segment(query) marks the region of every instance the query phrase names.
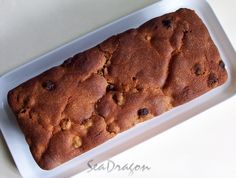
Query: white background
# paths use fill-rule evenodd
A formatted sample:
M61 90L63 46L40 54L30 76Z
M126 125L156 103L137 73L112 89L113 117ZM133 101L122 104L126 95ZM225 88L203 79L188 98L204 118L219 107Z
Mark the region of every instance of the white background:
M135 172L131 177L127 171L119 172L115 171L108 173L105 171L83 172L74 177L81 178L114 177L112 178L129 177L137 178L139 177L152 178L156 177L165 178L236 178L236 96L224 102L165 132L110 159L120 165L135 163L135 164L151 166L151 170L142 172ZM157 1L157 0L66 0L0 0L0 75L42 54L103 25L147 5ZM230 0L209 0L209 1L233 45L236 49L236 1ZM21 177L15 167L10 155L1 136L0 137L0 178L11 177Z

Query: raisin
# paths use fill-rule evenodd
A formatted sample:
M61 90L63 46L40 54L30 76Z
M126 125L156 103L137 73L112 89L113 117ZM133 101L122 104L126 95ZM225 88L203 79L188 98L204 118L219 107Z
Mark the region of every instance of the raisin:
M212 73L210 73L208 77L208 81L206 82L208 82L208 86L210 87L214 87L217 82L218 82L218 78L217 78L216 74Z
M50 91L54 90L56 87L53 81L49 80L47 80L42 83L42 87L47 90Z
M106 90L107 92L111 91L115 91L115 89L116 89L114 84L108 84Z
M170 19L166 19L162 21L163 26L167 27L167 29L172 27L172 21Z
M225 65L223 61L222 60L219 62L219 66L223 69L225 69Z
M140 116L144 116L149 114L149 110L147 108L143 108L138 110L138 115Z
M204 74L204 72L200 64L195 64L193 68L195 75L198 76Z

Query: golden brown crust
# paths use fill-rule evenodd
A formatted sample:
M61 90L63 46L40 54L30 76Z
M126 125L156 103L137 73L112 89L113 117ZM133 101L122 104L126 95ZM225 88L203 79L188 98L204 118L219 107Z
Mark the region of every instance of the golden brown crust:
M175 12L153 19L136 29L129 30L121 34L112 37L97 46L75 56L67 60L61 65L53 68L11 90L8 94L8 102L14 113L30 147L32 153L39 166L44 169L51 169L74 157L79 155L137 124L160 114L174 107L187 102L224 83L227 79L227 74L218 51L211 38L205 26L198 16L190 9L181 9Z

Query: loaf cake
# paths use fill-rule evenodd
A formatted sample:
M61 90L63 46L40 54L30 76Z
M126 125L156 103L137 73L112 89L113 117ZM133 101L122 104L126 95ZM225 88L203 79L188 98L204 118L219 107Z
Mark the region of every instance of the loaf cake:
M180 9L174 12L152 19L135 29L131 29L120 34L113 36L94 47L65 60L63 64L52 68L16 87L8 92L8 102L22 130L34 158L40 167L47 170L51 169L91 149L139 123L152 118L189 101L226 82L227 74L224 63L204 24L194 11L189 9Z

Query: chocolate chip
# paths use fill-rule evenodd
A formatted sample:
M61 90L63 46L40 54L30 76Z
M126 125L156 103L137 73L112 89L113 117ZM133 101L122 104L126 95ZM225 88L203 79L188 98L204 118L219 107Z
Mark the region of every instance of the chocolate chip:
M138 110L138 115L140 116L144 116L149 114L149 110L147 108L143 108Z
M204 74L204 72L201 65L199 64L195 64L193 68L195 75L199 76L200 75Z
M206 82L208 82L208 86L210 87L214 87L217 82L218 82L218 78L217 78L216 74L212 73L210 73L208 77L208 81Z
M225 69L225 65L223 61L222 60L219 62L219 66L223 69Z
M50 91L54 90L56 87L53 81L49 80L47 80L42 83L42 87L47 90Z
M172 27L172 21L170 19L166 19L162 21L163 26L167 27L167 29Z

